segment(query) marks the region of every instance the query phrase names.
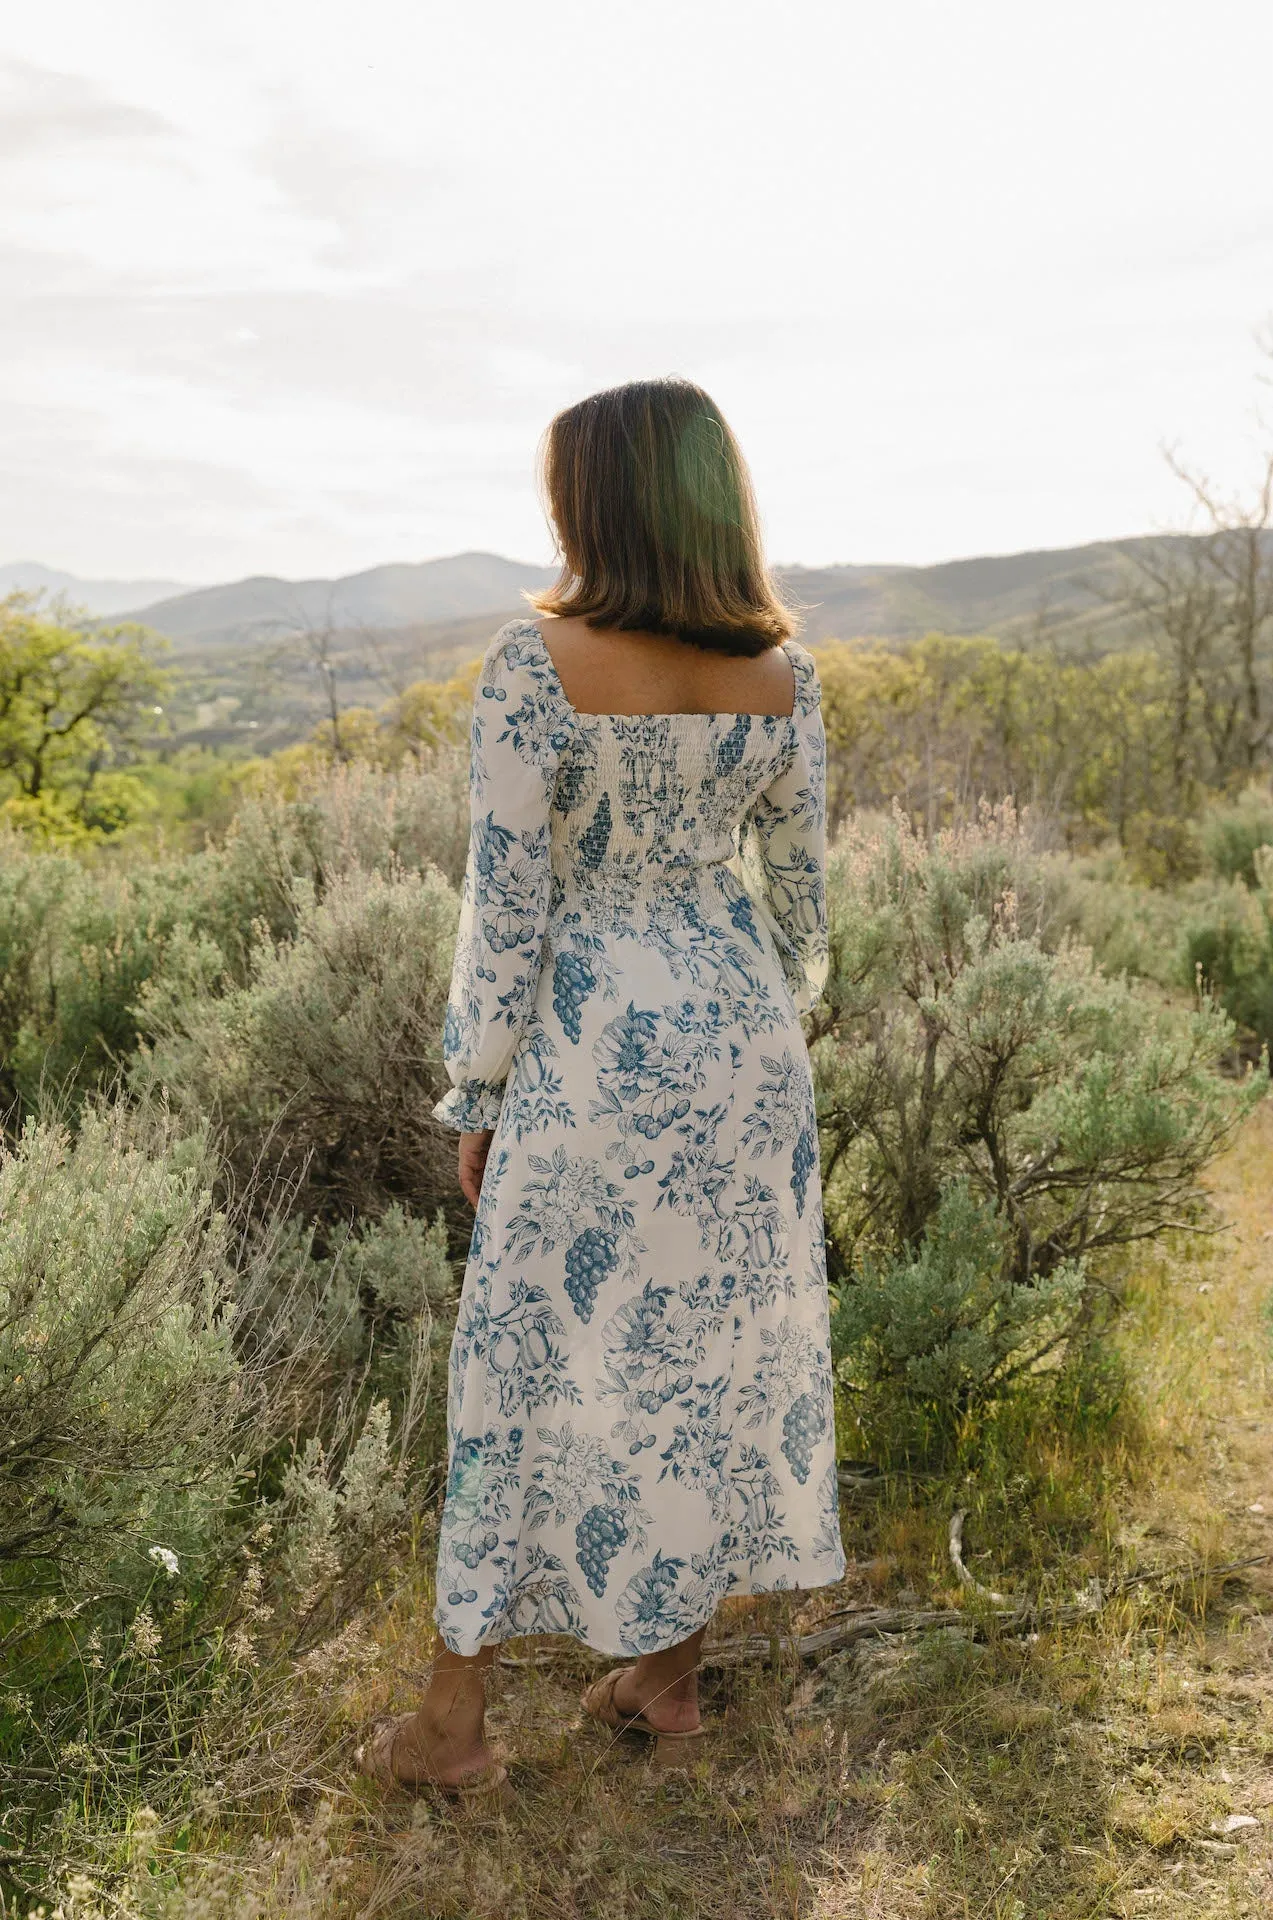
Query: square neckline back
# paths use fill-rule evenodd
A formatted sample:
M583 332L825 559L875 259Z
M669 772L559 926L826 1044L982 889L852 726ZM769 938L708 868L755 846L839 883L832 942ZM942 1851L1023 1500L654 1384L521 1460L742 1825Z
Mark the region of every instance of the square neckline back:
M556 695L574 718L611 721L688 719L705 720L769 719L794 724L799 716L801 689L801 674L798 662L788 650L789 642L784 640L780 644L793 672L793 704L790 713L781 714L751 710L695 710L600 712L577 708L567 697L555 663L545 640L540 621L533 620L525 622L534 634L544 661L555 685Z

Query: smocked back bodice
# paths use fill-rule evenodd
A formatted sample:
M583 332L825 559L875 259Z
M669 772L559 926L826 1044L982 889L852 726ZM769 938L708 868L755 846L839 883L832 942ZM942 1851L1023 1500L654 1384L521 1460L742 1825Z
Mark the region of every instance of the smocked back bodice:
M628 911L638 900L699 885L738 855L740 830L757 796L789 767L796 751L797 725L814 691L812 662L803 648L787 642L796 680L793 714L695 713L608 715L580 713L569 704L537 623L527 621L515 634L538 657L540 693L552 704L559 755L550 815L553 912L578 912L605 922Z

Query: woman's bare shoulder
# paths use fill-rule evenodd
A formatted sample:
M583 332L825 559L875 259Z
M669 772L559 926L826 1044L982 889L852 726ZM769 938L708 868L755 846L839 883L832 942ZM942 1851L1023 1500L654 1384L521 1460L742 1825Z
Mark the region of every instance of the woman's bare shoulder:
M755 656L730 655L690 646L673 636L594 630L582 619L545 617L539 622L543 641L574 704L590 711L743 711L790 714L793 703L793 664L781 646Z

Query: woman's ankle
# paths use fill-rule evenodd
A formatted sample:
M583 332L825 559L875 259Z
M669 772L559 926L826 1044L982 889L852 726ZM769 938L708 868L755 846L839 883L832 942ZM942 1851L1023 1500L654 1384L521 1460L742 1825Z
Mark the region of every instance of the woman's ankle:
M642 1713L651 1723L666 1731L691 1731L699 1722L696 1669L669 1672L657 1664L638 1661L618 1685L616 1691L616 1704L623 1710Z

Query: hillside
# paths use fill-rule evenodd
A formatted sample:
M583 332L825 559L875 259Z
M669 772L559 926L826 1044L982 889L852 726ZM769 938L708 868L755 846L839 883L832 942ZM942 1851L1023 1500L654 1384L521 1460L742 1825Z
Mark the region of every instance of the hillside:
M51 598L63 597L76 607L98 618L112 618L151 601L191 591L188 586L169 580L110 580L88 579L32 562L16 562L0 566L0 597L13 591L38 594Z
M127 612L167 639L189 695L185 718L190 738L270 749L306 734L325 707L323 663L335 673L341 707L380 704L416 679L446 677L478 653L491 633L525 608L524 592L547 583L552 570L488 553L470 552L415 564L385 565L338 578L294 581L264 576L119 605L106 583L81 582L34 567L0 569L0 577L44 575L48 591L63 591L102 614ZM814 644L833 638L903 640L934 631L992 634L1029 645L1043 641L1067 651L1103 651L1142 637L1110 603L1137 554L1163 541L1148 537L999 556L981 556L928 566L856 565L778 568L783 588L802 615L804 637Z
M389 564L339 578L295 581L266 576L205 588L157 601L134 610L133 615L173 642L177 653L208 655L256 640L314 630L392 630L425 623L447 622L520 604L522 589L544 585L553 577L552 570L520 563L492 554L472 552L415 564Z

